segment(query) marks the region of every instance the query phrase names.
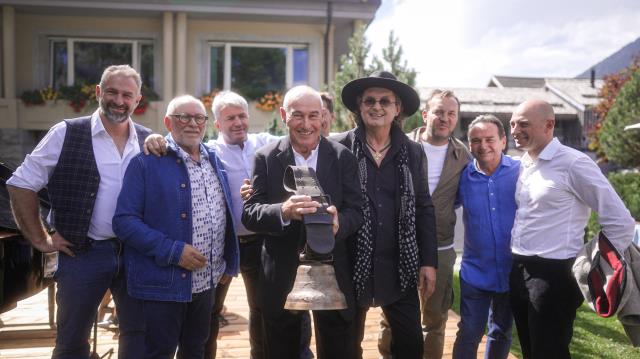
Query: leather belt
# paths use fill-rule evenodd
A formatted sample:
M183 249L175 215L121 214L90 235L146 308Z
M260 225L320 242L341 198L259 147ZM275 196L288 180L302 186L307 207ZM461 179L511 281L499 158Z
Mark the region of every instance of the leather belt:
M325 210L330 204L331 200L329 196L324 193L318 180L314 169L306 166L288 166L285 171L283 182L285 190L292 192L298 195L306 195L311 197L315 201L319 202L323 207L318 208L316 213L302 215L306 231L306 242L311 251L321 255L331 254L336 241L333 232L333 220L332 215Z

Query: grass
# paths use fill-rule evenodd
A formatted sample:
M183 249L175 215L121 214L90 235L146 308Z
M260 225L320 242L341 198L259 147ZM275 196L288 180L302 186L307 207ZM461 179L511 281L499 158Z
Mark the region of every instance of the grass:
M608 318L602 318L598 316L589 308L587 304L583 304L578 310L574 326L574 332L570 349L571 354L573 359L629 359L636 358L640 359L640 348L634 348L627 337L622 326L616 317ZM454 298L453 309L456 313L460 314L460 289L458 273L454 273ZM511 353L517 357L522 358L521 349L516 330L514 324Z

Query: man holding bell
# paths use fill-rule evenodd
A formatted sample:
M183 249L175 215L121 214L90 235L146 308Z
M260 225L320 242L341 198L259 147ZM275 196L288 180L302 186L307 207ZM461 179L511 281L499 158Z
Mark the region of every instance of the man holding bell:
M248 230L264 234L261 281L261 300L265 333L266 358L299 358L300 330L300 315L284 308L287 295L293 287L300 254L309 257L309 248L333 246L333 250L322 258L324 262L332 261L338 286L346 300L346 310L313 310L318 358L351 358L354 339L355 296L352 282L350 249L355 234L362 222L362 211L363 197L359 189L357 163L352 153L345 147L321 136L323 116L323 104L319 93L308 86L296 86L286 93L280 113L289 133L279 141L267 145L256 152L252 182L253 192L244 205L242 221ZM310 168L309 172L317 174L314 179L317 183L316 190L323 192L325 196L313 197L298 193L291 195L284 186L285 172L289 166L296 166ZM320 213L328 213L329 221L324 224L314 224L308 219ZM318 238L314 234L317 228L329 229L327 238Z

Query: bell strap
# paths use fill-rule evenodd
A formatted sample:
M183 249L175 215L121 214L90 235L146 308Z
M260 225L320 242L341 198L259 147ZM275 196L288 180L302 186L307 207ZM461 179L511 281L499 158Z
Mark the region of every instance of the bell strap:
M315 213L303 215L303 221L306 231L306 242L308 247L317 254L323 255L331 253L335 244L335 240L333 232L333 222L332 215L326 211L331 201L329 196L325 194L318 180L314 169L306 166L288 166L285 171L283 182L284 188L289 192L299 195L305 195L310 196L312 200L319 202L321 206Z

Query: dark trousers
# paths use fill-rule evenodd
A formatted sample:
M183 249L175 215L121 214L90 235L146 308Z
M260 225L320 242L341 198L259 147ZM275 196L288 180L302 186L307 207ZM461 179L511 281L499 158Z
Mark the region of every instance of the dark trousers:
M485 359L504 359L508 358L511 341L511 332L513 320L508 292L497 292L481 290L468 283L460 277L461 296L460 312L461 317L453 350L453 359L477 359L477 350L485 331L485 327L488 325L487 341L485 353Z
M391 347L391 351L394 358L405 359L421 359L423 355L423 340L422 329L420 319L420 305L417 290L408 290L401 298L393 303L381 307L391 329L391 334L392 340ZM362 358L362 351L361 344L364 337L366 315L369 308L357 308L355 323L356 339L354 352L357 358Z
M256 235L250 236L239 236L240 262L240 269L243 279L246 291L246 295L249 307L249 327L250 359L260 359L264 358L264 350L262 322L262 314L259 305L259 295L258 291L259 281L259 276L261 269L261 260L262 238ZM216 288L216 297L212 312L211 327L211 332L206 344L205 355L205 359L216 359L217 345L216 341L219 333L219 323L224 303L231 281L226 284L220 285Z
M511 299L512 309L524 358L543 358L547 359L570 358L569 347L573 332L573 325L577 308L581 305L583 298L574 278L571 269L576 258L561 260L547 259L535 256L524 256L514 255L513 265L510 277Z
M178 347L177 359L202 359L204 355L204 346L209 335L210 327L211 310L215 295L215 289L211 289L193 295L191 302L156 301L143 301L143 308L147 329L145 358L152 359L172 359Z
M313 311L313 317L315 325L316 348L319 359L353 359L353 341L354 335L353 321L346 321L339 311L331 310ZM298 312L282 310L279 315L268 315L262 318L265 330L265 338L266 358L273 359L297 359L301 357L300 346L302 335L301 327L303 314L308 312Z
M136 359L143 357L145 341L145 331L141 302L129 296L126 289L126 278L123 271L122 243L116 240L106 240L104 241L94 241L85 251L77 252L75 257L70 257L60 251L58 267L55 277L57 288L56 300L57 306L57 330L56 343L52 357L56 359L69 358L78 359L89 358L89 339L91 326L95 319L99 304L107 289L111 289L120 321L120 328L118 357Z

